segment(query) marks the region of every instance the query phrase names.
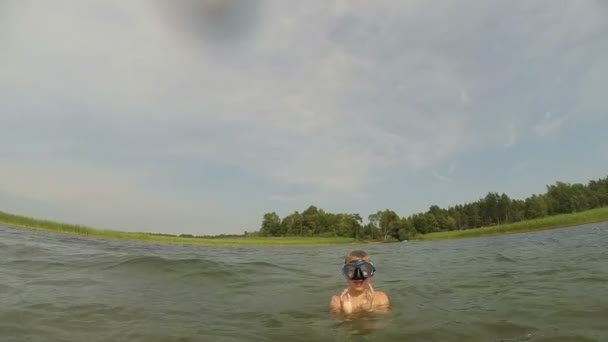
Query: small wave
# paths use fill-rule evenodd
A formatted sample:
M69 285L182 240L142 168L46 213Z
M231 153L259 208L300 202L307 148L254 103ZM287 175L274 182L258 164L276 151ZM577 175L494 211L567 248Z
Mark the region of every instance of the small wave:
M46 318L39 327L44 327L45 323L53 325L51 321L56 320L61 321L65 317L73 318L78 317L79 320L84 321L90 320L94 317L96 321L103 320L119 320L127 319L133 315L140 313L139 310L120 305L110 305L103 303L97 303L65 304L49 303L38 303L22 306L20 312L34 320L41 318Z
M314 312L298 310L288 310L281 313L285 315L292 319L311 319L316 318L318 317L318 313Z
M220 262L196 258L182 259L171 259L154 256L130 256L132 257L123 258L118 261L106 262L102 265L98 266L101 271L123 273L123 272L144 274L149 275L156 275L161 274L190 282L196 282L203 278L208 280L211 273L216 281L228 281L237 277L242 271Z
M518 323L505 321L501 321L497 322L480 322L476 324L481 329L499 338L498 341L510 342L519 341L525 341L532 338L537 330L535 327Z
M488 285L484 283L480 283L470 282L472 283L467 283L457 284L453 285L454 288L459 289L483 289L488 288Z
M255 262L251 262L239 263L238 265L242 267L243 266L249 269L254 269L266 271L271 270L278 270L292 272L300 274L302 273L302 269L296 269L292 267L281 266L273 263L265 262L261 261L257 261Z
M203 269L217 267L218 263L209 261L202 259L168 259L156 256L135 256L137 257L129 256L117 262L113 262L106 266L102 267L103 270L137 269L150 269L166 271L174 271L182 269L186 267L189 269L195 267L199 269Z
M27 274L32 275L40 274L38 272L46 272L53 269L61 268L65 268L67 264L60 262L55 261L39 260L34 260L21 259L17 260L12 260L5 263L12 268L18 269L22 271L28 271Z
M34 304L26 305L25 304L24 309L28 310L32 310L36 311L37 310L47 312L55 312L63 310L63 308L51 303L36 303Z
M101 303L88 303L86 304L73 305L66 308L71 314L81 316L85 316L95 314L104 314L111 315L125 313L127 310L127 308L122 306L112 306Z
M546 270L542 270L531 272L530 274L537 276L548 275L552 275L560 273L564 271L565 270L557 269L544 269Z
M495 261L502 262L517 263L517 260L511 258L501 253L497 253L497 255L495 259Z
M605 284L608 282L608 278L605 278L597 276L588 276L590 277L585 277L577 278L576 281L589 282L596 282L600 283Z
M41 255L47 255L53 251L51 249L39 246L35 246L23 244L14 245L8 246L9 248L8 252L11 256L16 257L31 257Z
M9 291L14 290L14 287L8 286L10 285L0 284L0 293L5 293Z
M497 278L501 278L508 279L514 278L514 274L513 272L505 271L498 271L494 273L493 272L493 276Z
M559 335L547 336L539 336L533 341L538 342L559 342L564 341L591 342L595 342L602 341L598 338L593 338L580 335L560 334Z
M456 293L456 290L455 290L451 288L442 288L435 290L432 294L436 296L437 295L447 294L451 294Z
M22 266L27 265L35 265L37 266L42 265L46 267L63 266L65 266L65 264L60 262L42 261L38 260L33 260L19 259L17 260L12 260L8 262L7 263L7 264L12 265Z
M34 285L57 286L73 286L77 285L81 286L97 284L101 283L101 282L94 280L90 278L66 278L64 279L45 279L34 281L29 282L29 285Z

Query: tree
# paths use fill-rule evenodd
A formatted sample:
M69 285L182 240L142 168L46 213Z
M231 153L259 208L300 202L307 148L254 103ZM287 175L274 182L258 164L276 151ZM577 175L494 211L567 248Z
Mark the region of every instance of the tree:
M417 234L425 234L428 232L426 220L424 218L423 214L413 214L410 218L410 220Z
M327 213L312 204L300 214L297 210L281 220L275 212L265 213L259 232L246 232L245 235L275 236L346 236L358 239L388 240L390 238L409 239L417 234L424 234L432 232L477 228L486 225L516 222L527 219L534 219L557 214L576 212L608 205L608 177L589 181L587 185L578 183L572 184L559 181L552 185L548 185L546 193L533 195L524 199L512 199L505 193L488 192L486 196L477 201L453 206L446 209L432 204L426 212L415 213L406 218L402 218L394 211L387 209L378 211L368 216L369 223L363 226L363 220L360 214L340 213Z
M387 209L383 211L378 211L375 215L371 216L370 222L372 222L372 219L382 233L385 241L390 237L398 238L400 219L398 215L393 211Z
M451 207L448 209L448 213L449 217L453 218L455 222L455 225L454 230L461 230L464 224L463 219L464 216L462 211L461 206L454 206L456 207Z
M507 195L503 193L497 200L496 208L497 224L503 223L507 223L511 222L510 219L512 215L512 201Z
M550 215L575 212L576 208L574 192L572 186L568 183L558 181L553 185L548 185L547 190L548 209Z
M262 225L260 229L260 233L264 236L278 236L281 226L281 221L279 216L274 212L264 214Z
M538 196L535 194L525 200L525 218L528 219L542 218L548 215L548 206L544 196Z
M467 204L465 207L465 212L467 216L468 226L468 228L474 228L481 227L482 223L482 221L480 213L480 206L478 202L474 202L474 203Z
M518 222L524 220L526 216L525 211L525 201L517 199L513 199L515 200L512 200L512 218L511 222Z
M410 218L402 218L400 224L400 228L398 234L398 238L400 241L409 240L415 237L416 233L413 223Z
M301 236L304 229L302 215L297 211L289 215L284 218L281 224L281 230L283 236Z
M491 225L499 222L497 207L498 209L498 204L499 194L491 192L486 195L486 196L480 203L481 210L480 214L484 225Z
M357 213L356 213L352 215L352 217L355 221L355 239L358 240L360 239L363 218Z
M375 240L381 237L381 234L379 230L372 222L368 222L363 228L364 238Z
M316 206L310 205L306 210L302 212L302 217L304 228L303 235L308 235L312 236L316 234L320 233L321 228L319 212Z

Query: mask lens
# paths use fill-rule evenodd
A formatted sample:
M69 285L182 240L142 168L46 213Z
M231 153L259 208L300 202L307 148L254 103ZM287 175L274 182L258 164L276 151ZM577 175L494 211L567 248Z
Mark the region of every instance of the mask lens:
M349 263L344 265L343 270L344 275L350 279L358 278L358 279L370 277L373 273L373 267L371 263L365 262L358 262L356 263Z
M356 266L351 264L346 264L343 269L345 276L351 279L354 277L356 269Z
M360 265L360 269L364 277L368 277L371 276L372 272L372 265L368 263L364 263Z

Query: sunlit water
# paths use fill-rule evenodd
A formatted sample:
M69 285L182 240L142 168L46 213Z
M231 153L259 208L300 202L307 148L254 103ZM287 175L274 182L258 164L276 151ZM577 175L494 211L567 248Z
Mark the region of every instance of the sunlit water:
M339 271L343 256L359 246L259 248L221 247L195 247L110 241L0 227L0 341L356 341L608 341L608 223L534 233L440 242L415 242L364 245L378 268L373 285L388 294L393 305L390 315L352 321L335 320L326 313L330 297L344 287Z

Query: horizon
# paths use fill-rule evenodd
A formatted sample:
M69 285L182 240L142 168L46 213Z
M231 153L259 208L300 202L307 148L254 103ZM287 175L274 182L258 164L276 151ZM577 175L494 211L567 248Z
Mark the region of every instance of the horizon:
M0 202L2 211L37 218L124 231L200 235L238 234L259 229L264 213L275 212L281 217L313 205L331 213L359 213L364 217L387 208L404 217L427 210L432 204L444 208L481 199L489 192L504 193L519 200L545 191L554 182L583 183L608 175L608 144L605 140L608 106L602 97L608 77L608 47L603 38L608 32L608 6L598 1L578 2L543 0L533 4L524 1L487 3L479 0L433 4L418 0L405 3L379 2L315 1L297 4L258 0L249 2L186 1L82 2L62 0L32 5L17 1L0 3L0 40L4 53L0 55Z
M259 232L259 227L254 230L246 230L242 232L224 233L205 235L199 235L187 233L173 232L151 232L143 230L124 230L124 232L135 233L146 233L154 235L167 235L176 236L189 235L195 237L218 237L224 235L230 236L235 235L240 236ZM52 221L55 223L86 227L91 229L116 230L111 227L96 227L76 222ZM475 200L467 201L459 203L450 204L444 207L439 207L442 209L448 209L485 200L483 196L481 197ZM582 182L574 183L566 181L558 181L569 185L580 184L587 186L590 181L595 181L608 179L608 176L604 177L599 177L591 179L586 182ZM44 217L33 217L23 213L10 213L0 210L0 213L21 216L25 218L37 220L46 220ZM505 193L497 193L499 195L505 194L512 200L525 200L534 195L546 195L546 192L531 194L525 198L514 198ZM423 214L429 210L402 215L398 212L394 212L401 218L410 218L414 215ZM300 210L294 210L294 212L301 212L314 205L313 203ZM364 226L368 221L368 215L364 215L362 216ZM368 214L373 214L382 210L393 210L390 208L382 208ZM599 208L592 208L585 211L597 210ZM278 215L281 219L293 212L282 216ZM465 230L475 230L479 228L469 228ZM339 213L325 212L329 214L341 214ZM487 191L486 195L490 193L496 193L491 191ZM508 225L513 224L517 222L511 222L506 224ZM481 228L487 228L492 226L482 226ZM322 210L323 208L317 207L317 209ZM572 213L562 215L571 215ZM549 215L549 217L554 215ZM561 214L553 214L557 215Z

